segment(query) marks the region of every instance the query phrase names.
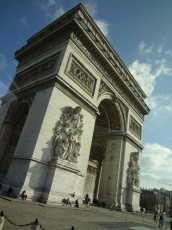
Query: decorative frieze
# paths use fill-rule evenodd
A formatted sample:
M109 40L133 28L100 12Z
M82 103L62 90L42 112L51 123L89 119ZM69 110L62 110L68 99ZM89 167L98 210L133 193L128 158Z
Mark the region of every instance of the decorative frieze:
M38 79L38 77L42 77L46 74L48 74L54 71L58 60L59 54L53 57L52 57L45 61L42 61L40 64L28 69L27 71L22 71L21 73L17 74L10 88L11 90L16 89L21 86L27 83L36 79Z
M141 125L131 116L130 115L129 129L132 133L140 139L141 139L141 135L142 131Z
M132 154L131 152L130 158L130 162L127 164L129 164L128 173L128 183L129 187L132 187L133 189L133 186L139 187L140 185L140 167L138 163L139 157L139 152L133 152Z
M80 154L79 153L81 146L81 138L83 130L82 131L83 123L83 116L81 113L81 107L77 106L74 110L72 107L66 107L62 114L60 118L60 120L55 128L52 144L53 146L53 154L55 158L60 158L60 159L69 161L75 163L77 163L77 159Z
M91 75L76 59L72 56L71 56L67 67L66 74L71 78L80 86L90 95L93 97L96 84L96 78Z

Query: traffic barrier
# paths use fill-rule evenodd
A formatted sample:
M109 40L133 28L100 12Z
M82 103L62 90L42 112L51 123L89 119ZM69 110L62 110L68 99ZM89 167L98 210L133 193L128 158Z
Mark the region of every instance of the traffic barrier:
M1 211L0 216L0 230L3 230L3 226L6 219L11 225L19 227L26 227L30 226L31 227L30 230L45 230L45 227L44 229L40 223L39 223L38 219L35 219L35 221L27 224L17 224L12 221L5 215L3 211Z
M4 229L3 228L3 225L5 220L4 216L4 212L2 211L1 210L0 217L0 230Z

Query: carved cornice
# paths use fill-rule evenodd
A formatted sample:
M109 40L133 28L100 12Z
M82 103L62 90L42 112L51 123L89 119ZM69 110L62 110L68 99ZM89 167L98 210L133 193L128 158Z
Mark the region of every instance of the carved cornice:
M45 39L39 42L38 44L34 45L30 48L29 48L27 52L26 51L20 55L17 55L17 51L15 54L15 57L19 62L17 69L36 58L42 54L44 54L54 48L60 44L64 41L69 39L71 31L58 31L56 32L50 36L49 36Z
M134 78L124 64L120 58L111 46L105 37L97 27L97 26L87 13L83 7L82 9L78 10L75 17L77 21L82 27L90 37L95 44L96 44L99 49L104 55L106 59L106 61L108 60L115 69L120 76L122 80L126 82L127 85L129 85L131 90L142 103L144 102L144 98L146 98L145 94ZM147 109L149 110L148 106Z

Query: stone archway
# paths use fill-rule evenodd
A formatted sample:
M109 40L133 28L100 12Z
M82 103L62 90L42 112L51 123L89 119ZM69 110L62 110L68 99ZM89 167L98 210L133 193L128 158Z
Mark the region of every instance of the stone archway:
M120 112L119 112L117 107L113 101L108 99L105 99L100 103L99 108L100 114L98 115L96 120L93 138L87 170L84 189L84 195L88 194L90 198L92 201L97 200L104 202L108 200L105 196L105 189L104 187L108 168L107 167L107 163L106 154L108 155L109 148L107 148L109 137L110 135L110 138L113 133L115 133L115 135L120 132L122 128L122 124L120 116ZM113 139L117 138L114 135Z
M102 164L104 156L104 152L102 146L97 144L98 143L93 143L92 146L89 158L86 177L85 181L84 192L85 195L88 194L92 201L96 200L98 199L99 187L101 178Z
M13 109L8 112L5 122L4 122L1 134L0 143L2 147L0 151L0 181L4 180L8 171L13 156L19 139L26 120L29 110L29 106L27 102L22 102L18 104L13 108Z

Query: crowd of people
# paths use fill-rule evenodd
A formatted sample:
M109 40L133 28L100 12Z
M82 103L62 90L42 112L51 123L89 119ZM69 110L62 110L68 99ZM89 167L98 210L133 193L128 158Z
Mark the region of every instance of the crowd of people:
M158 221L158 227L162 227L163 225L164 220L163 213L158 213L158 211L155 211L153 217L155 225ZM116 205L115 201L112 201L111 205L110 210L116 209L117 211L121 211L121 204L119 203ZM86 194L86 195L82 201L85 206L88 207L91 200L88 194ZM68 199L62 199L63 205L68 206L69 204L70 208L72 205L72 201L71 203L70 198L66 198ZM26 200L27 198L26 190L23 190L21 194L18 196L22 198L20 199ZM9 196L13 193L13 189L11 185L6 192L6 195ZM73 203L75 207L79 208L79 199L77 198ZM144 212L145 214L147 213L146 209L141 207L140 210L141 216ZM0 183L0 196L2 192L2 187ZM99 204L101 203L96 200L96 204L94 199L94 204L98 205L99 202ZM75 192L72 194L71 195L74 199L75 197ZM171 223L170 229L172 230L172 220Z
M63 206L68 206L68 204L71 208L72 204L72 201L71 203L70 198L66 198L68 199L64 199L62 200ZM87 208L89 206L89 202L91 201L87 193L86 196L85 196L83 201L82 201L86 206ZM75 207L79 208L79 199L77 198L73 203ZM71 195L74 199L75 197L75 192L72 194Z

